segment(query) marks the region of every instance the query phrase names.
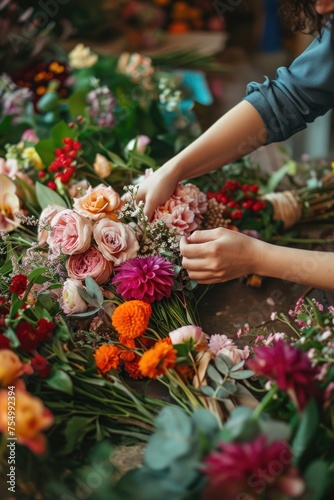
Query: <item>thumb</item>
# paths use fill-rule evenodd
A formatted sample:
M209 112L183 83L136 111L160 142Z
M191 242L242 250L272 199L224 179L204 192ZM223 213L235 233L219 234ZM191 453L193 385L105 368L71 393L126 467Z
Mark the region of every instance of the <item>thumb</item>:
M216 229L212 229L214 230L199 230L195 231L188 237L187 238L187 242L193 244L200 243L204 243L210 241L216 240L218 236Z

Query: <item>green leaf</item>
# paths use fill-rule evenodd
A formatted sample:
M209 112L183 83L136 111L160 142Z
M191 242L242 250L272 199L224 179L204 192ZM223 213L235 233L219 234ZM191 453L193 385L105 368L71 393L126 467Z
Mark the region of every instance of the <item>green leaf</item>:
M56 148L54 142L52 138L45 138L47 139L42 139L35 145L35 149L36 151L39 155L44 165L47 167L54 161L55 157L55 150Z
M210 378L211 379L219 385L223 384L223 378L217 370L211 365L209 365L207 370L207 374Z
M46 186L38 182L36 182L36 193L38 201L39 204L42 209L46 208L49 204L55 204L64 207L65 209L68 208L66 203L64 199L57 193Z
M30 274L28 276L29 282L33 281L38 277L44 273L45 273L47 269L45 268L37 268L30 272Z
M54 367L52 371L51 376L47 379L46 380L46 384L50 387L54 389L59 391L64 392L70 395L73 395L73 384L71 379L69 375L63 371L62 370L58 370Z
M192 413L191 418L198 432L201 432L206 435L211 435L219 431L219 428L217 420L211 411L209 411L204 408L199 408L201 409L196 410Z
M230 371L233 366L233 363L229 357L223 354L220 354L219 356L214 359L216 360L220 359L224 361L227 366L229 366L228 367ZM217 367L217 364L216 365Z
M88 92L86 89L82 89L75 92L69 97L67 102L68 104L68 108L70 112L73 119L78 116L83 115L85 115L86 110L87 106L86 97Z
M310 492L310 497L313 500L323 500L327 485L329 477L330 477L329 464L323 460L319 459L311 463L304 474L304 478Z
M254 375L254 372L251 370L241 370L243 371L234 372L230 372L229 376L234 379L240 380L249 378Z
M54 300L51 295L50 293L43 293L38 295L38 301L46 310L50 311L54 305Z
M100 308L101 307L97 300L90 295L84 290L80 287L77 287L77 290L81 297L90 305L96 308Z
M269 193L274 192L277 188L277 187L284 178L286 175L291 173L294 166L294 171L297 163L293 162L288 162L279 169L271 174L269 181L265 189L265 193Z
M66 455L77 449L79 445L84 439L86 434L90 431L92 422L94 421L96 417L90 417L90 418L78 416L73 416L68 422L65 429L64 434L66 444L62 448L59 455Z
M104 301L103 293L102 292L99 286L94 280L94 279L89 276L88 275L85 279L85 283L88 294L92 297L97 301L98 305L102 306Z
M319 414L316 402L312 398L308 403L302 415L301 421L298 427L298 429L292 443L292 447L296 461L300 459L318 429Z
M238 363L231 368L230 372L234 372L237 371L244 366L245 362L245 360L242 360L242 361Z
M75 139L77 136L77 132L73 129L68 126L64 121L61 121L54 126L51 131L51 135L53 139L54 145L54 149L64 146L63 141L64 138L69 137Z
M13 329L9 327L8 327L4 333L5 336L10 340L11 344L12 347L15 348L21 345Z

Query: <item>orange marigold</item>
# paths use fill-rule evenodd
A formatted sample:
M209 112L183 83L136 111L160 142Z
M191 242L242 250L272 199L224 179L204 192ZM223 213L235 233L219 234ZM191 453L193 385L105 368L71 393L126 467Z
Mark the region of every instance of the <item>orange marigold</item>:
M130 377L136 380L140 378L143 378L143 376L139 368L138 363L139 356L136 355L136 359L135 360L130 362L126 362L124 366L125 371L129 374Z
M150 304L140 300L131 300L133 301L124 302L116 308L112 316L112 324L117 331L122 337L126 337L132 339L137 338L145 332L152 312L152 308Z
M167 342L166 343L164 339L157 342L153 348L145 352L141 358L138 364L141 372L144 376L151 378L157 378L157 377L165 374L168 370L174 366L177 358L177 352L172 345Z
M120 337L119 341L120 343L119 347L120 349L120 357L123 361L128 362L130 362L134 360L136 356L135 352L131 351L130 349L134 349L136 347L135 342L133 339L125 337ZM122 349L122 345L123 346L129 349L126 349Z
M108 344L103 344L93 353L98 369L104 374L108 372L112 369L117 369L120 363L119 350L117 346Z

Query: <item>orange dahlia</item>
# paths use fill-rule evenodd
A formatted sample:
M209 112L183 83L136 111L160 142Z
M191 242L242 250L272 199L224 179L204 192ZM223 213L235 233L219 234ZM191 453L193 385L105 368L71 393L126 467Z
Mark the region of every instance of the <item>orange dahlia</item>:
M112 316L112 324L117 331L122 337L126 337L132 339L137 338L145 332L152 312L152 308L150 304L140 300L133 300L131 301L125 302L116 308Z
M153 348L145 352L141 358L138 364L140 370L143 375L153 379L165 374L168 370L174 366L177 358L177 352L170 343L166 342L164 339L157 342Z
M125 371L129 374L130 377L136 380L140 378L143 378L143 376L139 368L138 364L138 360L140 359L138 355L136 355L136 359L130 362L126 362L124 366Z
M108 372L112 369L117 369L120 363L119 350L117 346L108 344L103 344L93 353L98 369L104 374Z

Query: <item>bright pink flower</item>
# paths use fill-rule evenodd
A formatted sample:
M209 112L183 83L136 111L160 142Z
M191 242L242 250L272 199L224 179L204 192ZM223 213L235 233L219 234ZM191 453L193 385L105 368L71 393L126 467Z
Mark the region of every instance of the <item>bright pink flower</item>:
M305 352L283 341L276 341L272 347L254 347L255 356L247 362L247 367L252 370L258 375L263 376L275 382L280 389L289 393L299 409L303 409L309 399L317 394L317 388L315 382L317 371L312 365Z
M173 269L173 265L161 256L150 256L146 257L138 257L124 262L114 271L118 272L111 282L117 285L117 293L127 300L135 299L144 301L150 303L160 300L171 295L171 288L173 284L173 280L174 274Z
M99 285L107 282L111 275L113 267L113 262L106 260L96 247L92 246L87 250L79 255L71 255L66 264L67 271L70 278L77 280L82 281L88 276L94 279Z
M305 486L296 469L292 464L293 459L291 451L286 443L279 441L268 444L266 436L260 436L251 442L245 443L220 443L217 450L206 458L202 470L206 473L208 482L204 492L203 500L234 500L243 498L253 500L263 498L272 498L271 493L280 493L293 498L298 497L303 493Z

